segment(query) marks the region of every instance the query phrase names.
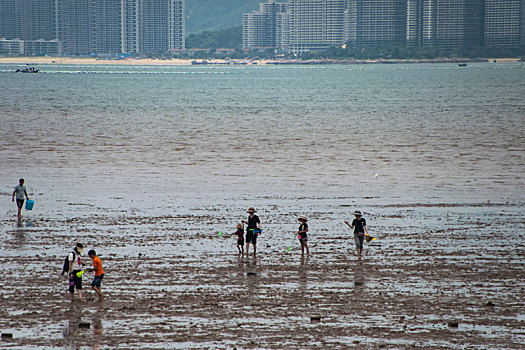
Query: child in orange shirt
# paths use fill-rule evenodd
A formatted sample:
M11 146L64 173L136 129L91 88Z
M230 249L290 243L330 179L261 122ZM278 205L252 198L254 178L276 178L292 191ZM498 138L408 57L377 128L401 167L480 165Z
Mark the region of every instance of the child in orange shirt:
M99 298L99 301L103 299L104 297L101 291L101 282L104 276L104 271L102 265L101 259L97 256L95 250L91 250L88 252L88 256L93 260L93 268L89 268L86 270L91 271L95 271L95 276L91 284L92 288L97 294Z

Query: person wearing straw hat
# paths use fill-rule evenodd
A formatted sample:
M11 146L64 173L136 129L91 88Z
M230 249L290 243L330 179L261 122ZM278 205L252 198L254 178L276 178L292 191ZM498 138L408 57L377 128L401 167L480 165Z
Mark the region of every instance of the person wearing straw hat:
M242 223L247 224L246 239L246 256L248 256L250 243L253 244L254 252L254 256L256 253L256 244L258 232L257 231L261 229L261 223L259 217L255 215L256 211L254 207L250 207L247 211L249 214L248 221L242 220Z
M348 221L344 222L352 229L354 229L354 235L356 246L357 254L360 259L363 248L363 244L365 236L365 231L368 235L368 230L366 224L366 220L362 216L361 211L357 210L353 213L355 216L355 218L350 225Z
M307 219L305 215L301 215L298 219L299 222L301 222L300 226L299 226L297 234L298 234L298 238L301 244L301 255L303 258L305 247L306 249L307 256L309 256L309 250L307 242L307 233L309 229L308 228Z

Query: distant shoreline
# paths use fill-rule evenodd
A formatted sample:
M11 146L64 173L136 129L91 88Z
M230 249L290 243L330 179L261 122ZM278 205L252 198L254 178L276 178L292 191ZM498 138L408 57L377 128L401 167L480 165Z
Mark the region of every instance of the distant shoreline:
M366 60L349 59L343 60L330 59L312 60L276 60L222 59L153 59L149 58L143 59L124 59L120 60L89 58L53 57L0 57L0 64L60 64L83 65L119 65L140 66L144 65L149 66L189 66L193 64L204 65L226 65L230 64L235 65L298 65L349 64L388 64L411 63L465 63L488 62L520 62L519 58L466 59L460 58L413 59L388 59Z

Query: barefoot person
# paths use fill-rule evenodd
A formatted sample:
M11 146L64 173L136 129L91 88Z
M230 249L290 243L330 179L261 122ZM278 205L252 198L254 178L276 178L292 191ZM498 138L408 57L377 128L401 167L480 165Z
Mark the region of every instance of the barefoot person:
M301 244L301 255L303 258L305 247L306 249L307 256L309 256L309 250L307 242L307 233L309 229L308 228L307 219L305 215L301 215L297 220L301 223L298 229L298 238Z
M75 288L77 289L80 301L82 301L82 266L86 264L82 263L81 255L84 249L84 247L81 243L77 243L73 251L68 255L69 267L69 292L73 301Z
M344 222L352 229L354 229L354 235L356 246L357 254L360 259L362 252L363 248L363 244L365 237L365 231L368 235L368 230L366 224L366 220L362 217L362 213L357 210L354 212L355 218L351 224L347 221Z
M24 179L19 179L19 185L16 186L12 194L12 200L14 203L15 199L15 195L16 197L16 202L18 209L18 214L17 214L19 218L22 217L21 213L24 203L24 199L30 200L27 194L26 187L24 184Z
M256 210L251 206L246 213L249 213L249 217L247 222L243 220L241 222L248 225L246 235L246 254L248 257L250 243L253 244L254 252L254 256L256 253L256 244L258 232L257 232L261 227L261 223L259 217L255 214Z
M99 298L100 302L104 297L101 291L101 283L104 276L104 272L101 259L97 256L95 250L89 250L88 255L93 261L93 268L88 268L87 271L95 271L95 276L91 284L92 289L96 292Z
M237 240L237 247L240 255L244 255L244 226L242 223L238 223L240 224L237 224L237 231L232 234L232 235L236 235L238 239Z

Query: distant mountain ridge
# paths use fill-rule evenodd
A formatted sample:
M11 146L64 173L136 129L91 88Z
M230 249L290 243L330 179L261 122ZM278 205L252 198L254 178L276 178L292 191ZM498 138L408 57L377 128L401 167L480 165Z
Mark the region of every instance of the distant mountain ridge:
M259 3L267 1L264 0L185 0L186 30L186 34L198 33L204 31L214 31L238 26L242 26L242 14L259 9Z

